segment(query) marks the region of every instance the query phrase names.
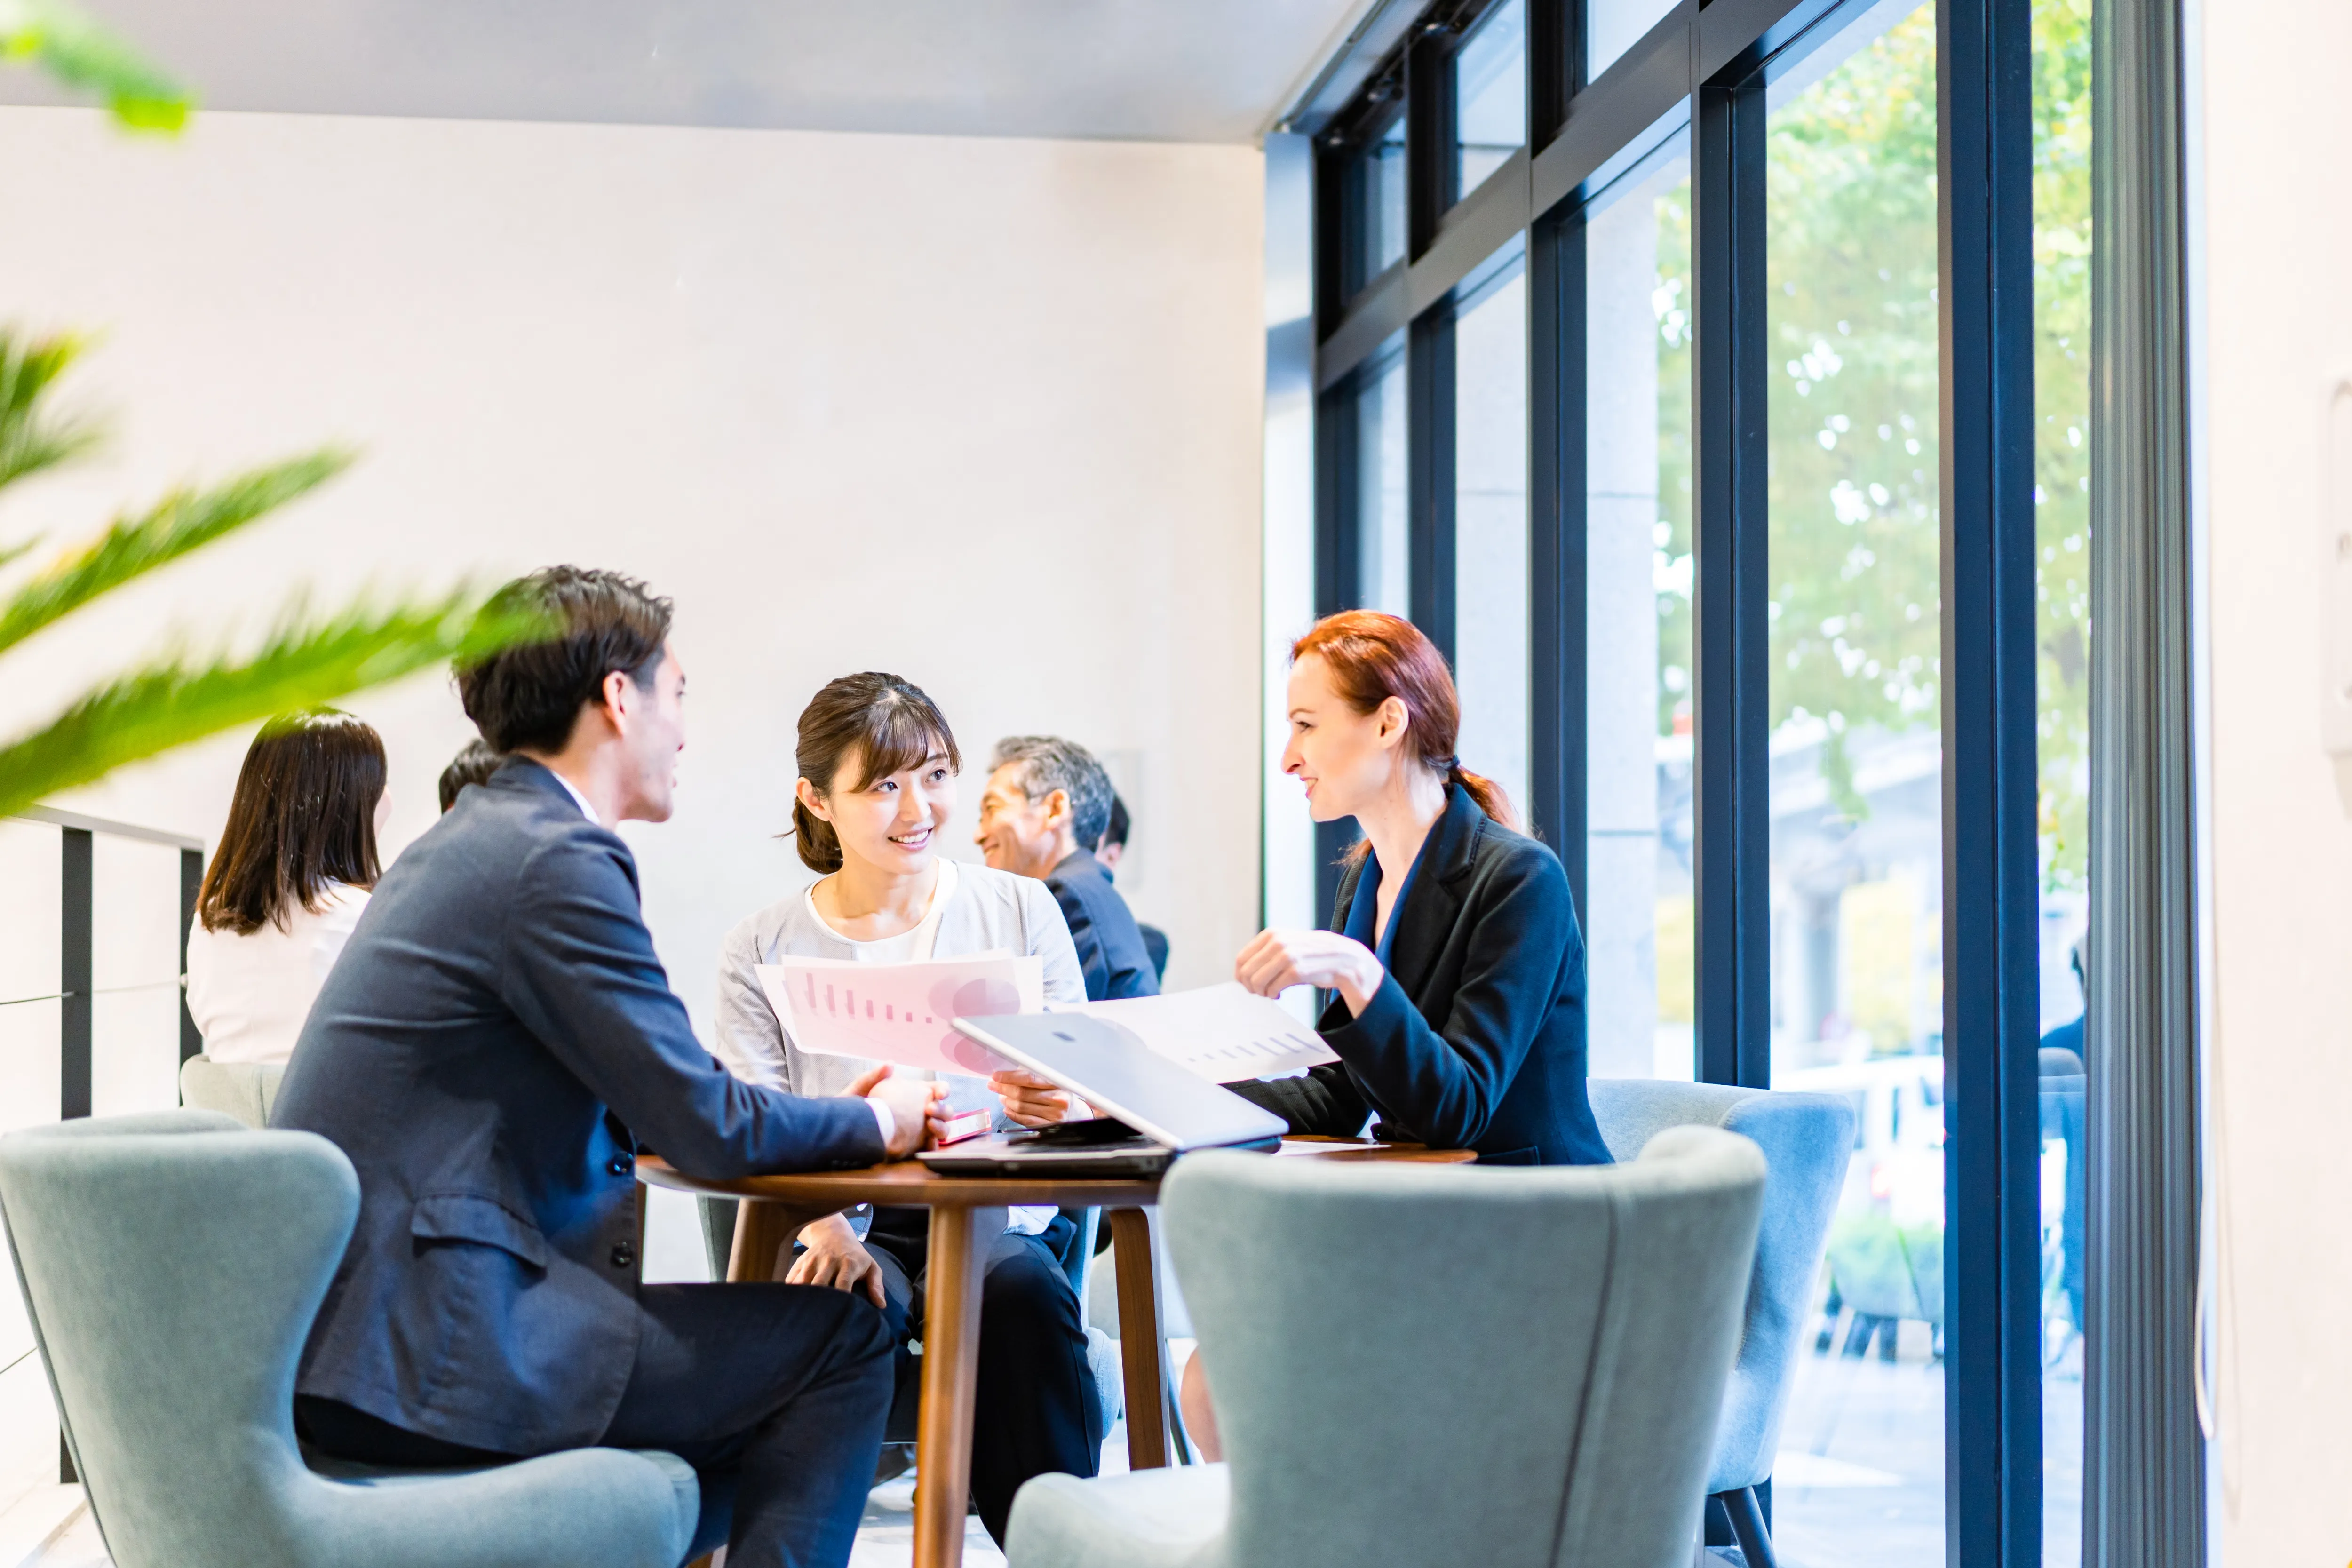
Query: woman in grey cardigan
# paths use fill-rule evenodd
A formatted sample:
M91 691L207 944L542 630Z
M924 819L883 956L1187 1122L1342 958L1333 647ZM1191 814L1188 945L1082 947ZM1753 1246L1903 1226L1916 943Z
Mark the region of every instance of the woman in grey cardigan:
M1085 1001L1083 973L1059 907L1043 881L942 858L937 851L955 805L960 754L943 715L920 689L895 676L867 672L831 681L799 718L794 814L796 847L819 881L739 923L724 941L719 975L718 1056L740 1078L803 1095L837 1092L875 1063L799 1051L769 1005L755 971L786 954L887 963L968 956L992 951L1040 957L1047 1002ZM1051 1471L1093 1476L1103 1436L1076 1300L1058 1262L1072 1224L1050 1208L1011 1210L1007 1230L990 1249L984 1279L971 1486L983 1522L1001 1543L1013 1493L1032 1476ZM834 1215L803 1228L783 1279L863 1293L888 1314L903 1358L907 1323L920 1321L928 1235L927 1210L878 1209L862 1240L846 1216ZM947 1079L954 1109L1001 1108L985 1079Z

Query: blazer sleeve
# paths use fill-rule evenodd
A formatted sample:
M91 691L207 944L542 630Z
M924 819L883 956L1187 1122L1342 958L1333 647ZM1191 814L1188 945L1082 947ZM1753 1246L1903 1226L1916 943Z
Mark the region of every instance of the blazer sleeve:
M1473 1147L1483 1134L1548 1018L1572 927L1569 890L1558 862L1538 847L1529 846L1475 888L1459 918L1471 923L1462 968L1442 1034L1432 1025L1390 973L1360 1016L1349 1017L1342 1003L1319 1031L1382 1112L1439 1147Z
M1045 1000L1053 1004L1087 1001L1087 979L1057 896L1034 879L1019 878L1017 894L1020 903L1026 953L1043 959Z
M864 1100L845 1097L805 1099L740 1081L697 1042L685 1009L671 990L639 913L637 887L625 845L584 826L535 849L520 870L500 966L500 993L526 1026L649 1147L693 1174L714 1178L872 1163L885 1153L877 1120Z
M1083 996L1087 999L1101 999L1112 996L1110 966L1101 938L1082 899L1073 889L1058 880L1047 880L1045 884L1057 907L1078 963Z
M1348 1138L1360 1135L1372 1110L1340 1063L1323 1063L1299 1077L1233 1082L1223 1086L1239 1097L1284 1117L1292 1134Z
M718 973L716 1034L712 1053L738 1079L789 1093L796 1092L793 1057L783 1028L759 979L756 969L761 959L755 925L748 921L730 932L722 943Z

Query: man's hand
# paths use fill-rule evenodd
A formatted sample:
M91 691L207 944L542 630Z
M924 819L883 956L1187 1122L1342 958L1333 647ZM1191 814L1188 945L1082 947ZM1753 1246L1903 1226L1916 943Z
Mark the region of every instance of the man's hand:
M1022 1126L1039 1129L1063 1121L1089 1119L1096 1114L1090 1107L1046 1079L1024 1071L1007 1069L992 1073L988 1086L1000 1097L1008 1116Z
M1351 1012L1360 1016L1384 979L1385 970L1372 952L1356 940L1333 932L1317 930L1263 931L1236 957L1235 978L1249 992L1274 998L1289 987L1303 984L1337 989Z
M946 1086L936 1082L892 1077L890 1067L885 1063L860 1076L849 1088L850 1095L871 1098L888 1107L894 1121L894 1132L886 1148L886 1159L903 1159L929 1145L938 1132L946 1109Z
M864 1247L845 1217L837 1214L805 1226L799 1237L805 1250L793 1261L785 1283L831 1287L854 1293L862 1289L877 1309L887 1306L881 1272L871 1254Z

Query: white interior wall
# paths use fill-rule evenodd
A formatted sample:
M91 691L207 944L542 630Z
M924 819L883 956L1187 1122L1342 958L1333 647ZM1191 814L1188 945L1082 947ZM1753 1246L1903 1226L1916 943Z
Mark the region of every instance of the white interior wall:
M675 985L707 1029L718 941L734 921L808 880L785 841L793 717L824 679L867 667L900 672L940 700L967 754L965 797L949 842L966 859L986 749L1004 732L1063 731L1105 755L1138 820L1122 883L1139 914L1171 931L1172 986L1222 979L1258 912L1262 314L1262 159L1245 148L205 113L179 143L126 141L86 111L0 108L0 165L10 169L11 241L0 249L0 319L100 333L74 395L114 417L106 460L20 487L0 509L0 537L87 534L121 505L333 438L362 448L359 467L318 497L78 616L9 656L0 731L16 732L177 627L259 626L298 582L332 604L359 584L433 584L567 560L635 572L677 602L677 644L691 677L679 812L667 826L633 825L648 920ZM349 703L383 732L392 762L390 853L430 825L436 773L471 732L443 675L425 674ZM249 731L143 764L57 805L215 838ZM0 934L54 945L54 879L5 901ZM169 1039L152 1065L120 1057L128 1082L101 1110L171 1100ZM151 912L121 899L100 910L101 937L146 946ZM54 1005L0 1009L33 1056Z
M2200 11L2204 220L2210 585L2212 971L2210 1106L2219 1249L2215 1357L2221 1415L2216 1497L2222 1559L2240 1564L2336 1563L2352 1551L2352 1432L2342 1420L2343 1392L2351 1385L2352 1214L2342 1201L2345 1109L2352 1093L2352 794L2343 793L2321 742L2323 422L2327 389L2352 372L2352 300L2342 286L2352 221L2326 151L2352 142L2352 101L2286 59L2338 58L2352 47L2352 12L2325 0L2242 0ZM2352 473L2336 474L2337 499L2352 494Z

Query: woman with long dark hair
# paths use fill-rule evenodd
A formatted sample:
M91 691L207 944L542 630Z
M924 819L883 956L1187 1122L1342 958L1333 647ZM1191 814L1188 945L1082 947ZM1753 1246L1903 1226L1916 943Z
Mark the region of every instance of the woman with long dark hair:
M380 874L377 837L385 802L386 757L377 731L347 712L321 708L276 718L262 725L243 763L225 829L201 888L189 935L186 1003L215 1062L283 1064L289 1059L314 999L351 933Z

